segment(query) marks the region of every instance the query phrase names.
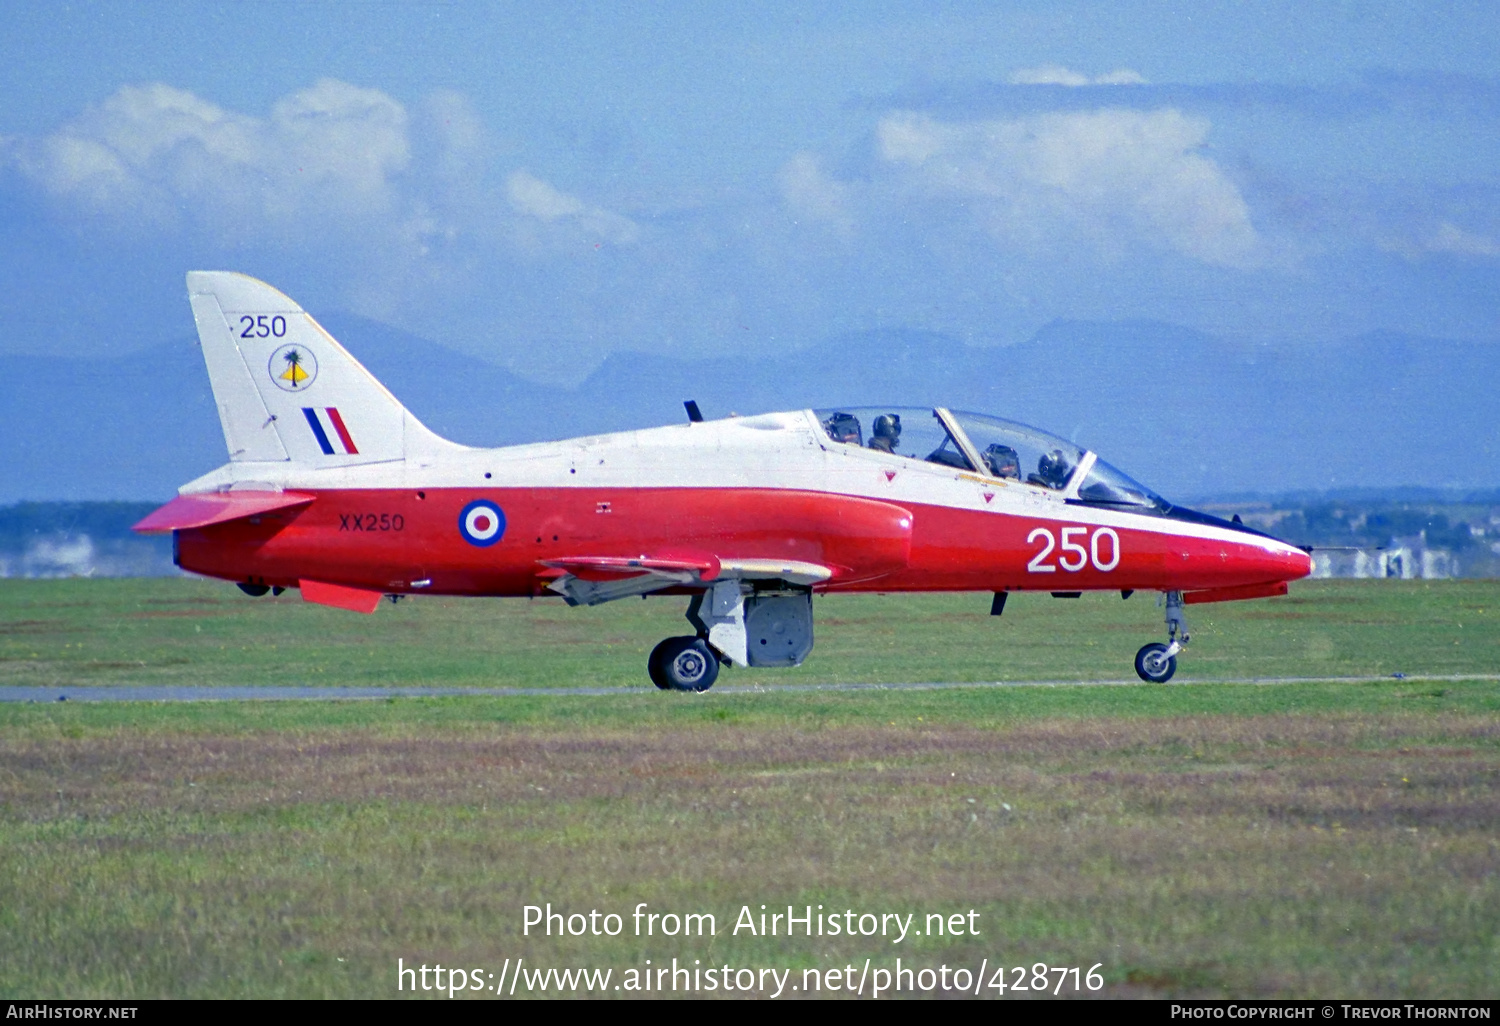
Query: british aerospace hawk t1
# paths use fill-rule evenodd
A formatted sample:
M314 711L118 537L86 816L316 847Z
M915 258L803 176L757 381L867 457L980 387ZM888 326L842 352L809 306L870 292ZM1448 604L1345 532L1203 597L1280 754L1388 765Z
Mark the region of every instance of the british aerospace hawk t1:
M686 595L692 633L662 641L648 659L649 676L661 688L702 691L713 685L721 666L796 666L812 652L814 593L989 591L998 615L1009 592L1157 591L1165 594L1166 640L1141 647L1134 668L1146 681L1168 681L1187 640L1184 604L1277 596L1312 569L1307 552L1250 528L1172 505L1088 451L1050 434L998 417L943 408L841 407L703 421L690 402L688 424L492 449L457 445L431 432L294 301L261 281L231 272L191 272L189 296L229 452L227 464L181 487L178 496L135 526L141 532L173 532L175 562L186 571L235 582L250 596L297 587L306 600L370 614L384 595L559 596L576 606L656 593Z

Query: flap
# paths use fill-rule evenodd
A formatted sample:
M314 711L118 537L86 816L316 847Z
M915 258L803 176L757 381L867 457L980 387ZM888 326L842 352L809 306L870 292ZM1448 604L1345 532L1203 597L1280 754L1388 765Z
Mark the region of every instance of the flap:
M282 509L304 506L314 501L316 496L292 492L233 491L180 495L133 526L132 530L139 533L166 533L171 531L203 527Z

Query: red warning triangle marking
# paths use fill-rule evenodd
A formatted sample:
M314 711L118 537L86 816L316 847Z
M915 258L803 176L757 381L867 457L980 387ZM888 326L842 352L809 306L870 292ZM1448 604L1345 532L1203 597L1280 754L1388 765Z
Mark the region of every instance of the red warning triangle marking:
M895 476L897 472L893 470L884 471L886 477L888 481L893 481Z
M995 493L987 491L983 493L983 498L986 503L990 503L994 497Z

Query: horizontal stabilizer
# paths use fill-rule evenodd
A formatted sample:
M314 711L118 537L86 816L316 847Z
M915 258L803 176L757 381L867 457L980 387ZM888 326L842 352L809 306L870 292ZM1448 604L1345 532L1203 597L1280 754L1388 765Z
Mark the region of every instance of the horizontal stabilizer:
M374 612L383 596L381 592L322 582L303 579L299 583L304 601L335 607L366 614Z
M278 510L308 505L315 496L290 492L250 491L238 491L180 495L133 526L135 532L149 534L204 527Z

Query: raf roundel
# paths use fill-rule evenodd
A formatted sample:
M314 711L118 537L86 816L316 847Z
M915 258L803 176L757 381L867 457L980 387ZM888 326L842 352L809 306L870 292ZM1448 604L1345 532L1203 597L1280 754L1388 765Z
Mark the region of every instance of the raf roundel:
M459 531L467 542L478 547L487 547L499 541L503 535L506 524L504 512L494 503L483 499L473 501L464 507L459 516Z

